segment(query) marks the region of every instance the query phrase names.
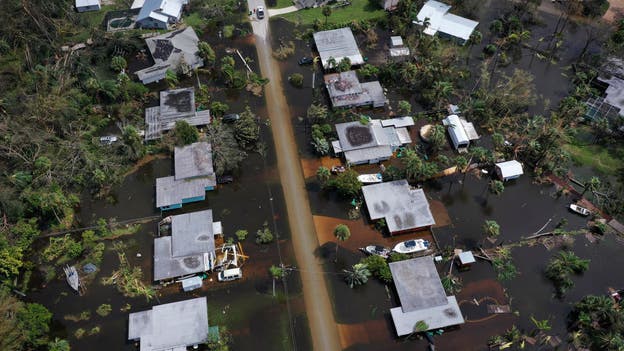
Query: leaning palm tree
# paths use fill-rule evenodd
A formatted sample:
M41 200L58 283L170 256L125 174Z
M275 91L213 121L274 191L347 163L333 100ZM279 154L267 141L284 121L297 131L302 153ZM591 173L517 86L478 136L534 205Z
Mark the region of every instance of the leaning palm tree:
M344 242L345 241L351 236L350 231L348 227L344 224L338 224L334 230L334 235L338 241ZM336 243L336 250L335 261L337 261L338 253L338 243Z
M358 285L362 285L366 283L371 275L371 273L368 268L366 264L359 263L352 266L351 270L343 270L345 276L345 280L351 289Z

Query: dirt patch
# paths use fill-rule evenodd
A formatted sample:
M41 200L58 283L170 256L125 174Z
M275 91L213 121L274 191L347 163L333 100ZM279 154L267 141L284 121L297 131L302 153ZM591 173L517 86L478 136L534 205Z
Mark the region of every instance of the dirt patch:
M603 17L605 20L609 21L613 21L619 19L621 19L624 15L624 0L609 0L610 6L609 8Z
M380 340L388 339L388 327L385 319L377 319L379 320L374 320L356 324L338 324L338 327L342 349L346 349L357 344L370 344Z
M124 178L131 174L135 173L135 172L143 166L155 160L159 159L163 159L169 157L168 155L164 154L156 154L154 155L147 155L139 160L138 159L137 163L124 174Z

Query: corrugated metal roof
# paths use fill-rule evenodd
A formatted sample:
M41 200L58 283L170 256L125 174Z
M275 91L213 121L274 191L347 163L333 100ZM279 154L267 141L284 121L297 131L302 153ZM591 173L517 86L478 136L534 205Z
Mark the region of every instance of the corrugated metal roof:
M172 216L171 230L172 244L172 256L177 257L214 252L215 246L213 227L213 219L212 210L205 210Z
M390 311L395 327L398 336L408 335L414 333L414 326L420 321L426 322L428 330L432 330L465 323L455 296L447 296L447 304L405 313L400 307L390 309Z
M151 310L129 314L129 340L140 340L140 351L162 351L183 348L206 342L208 338L208 312L206 298L202 297L188 300L154 306Z
M154 239L154 281L175 278L197 273L204 272L210 269L210 264L205 258L204 254L195 254L186 256L172 257L172 236L159 237Z
M100 4L100 0L76 0L75 3L75 4L78 9L78 7L97 6L95 5L99 6Z
M332 56L338 64L344 57L348 57L352 65L360 65L364 63L363 57L360 52L352 32L350 28L346 27L338 29L318 32L315 32L313 36L324 68L328 68L328 61Z
M206 142L197 142L192 144L181 147L175 147L174 154L174 168L176 181L177 180L192 178L196 177L213 176L214 172L212 158L212 153L211 144Z
M504 180L509 177L513 177L518 176L523 174L523 168L521 163L516 160L512 160L504 162L494 164L500 171L501 176Z
M403 127L414 126L415 124L413 118L410 116L406 116L402 117L397 117L389 119L381 120L381 125L385 127L392 126L399 128L399 127Z
M448 131L456 147L461 144L468 143L470 140L467 135L465 131L462 123L457 115L451 115L443 120L443 124L448 127Z
M182 203L182 200L201 196L205 194L205 187L212 187L216 186L216 176L214 175L205 177L188 179L176 180L174 176L164 177L156 179L156 207L163 207Z
M365 186L362 189L364 197L371 219L377 219L384 218L391 233L401 231L429 226L435 224L435 221L429 207L429 204L422 189L412 189L406 180L399 180L395 181L387 182Z
M407 260L389 263L389 266L401 304L402 311L406 313L438 306L446 305L448 303L445 291L443 287L432 256L425 256Z

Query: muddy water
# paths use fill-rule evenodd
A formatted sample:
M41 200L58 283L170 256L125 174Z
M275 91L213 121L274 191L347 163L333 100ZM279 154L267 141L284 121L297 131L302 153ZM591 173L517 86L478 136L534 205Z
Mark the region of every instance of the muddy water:
M314 254L318 244L314 228L298 154L291 123L288 105L282 91L282 81L279 69L272 56L270 42L262 35L258 35L256 45L262 76L268 78L270 82L265 89L267 105L267 111L271 121L280 178L284 192L294 249L301 271L301 277L308 320L315 350L340 350L340 345L333 317L332 308L327 291L321 261Z

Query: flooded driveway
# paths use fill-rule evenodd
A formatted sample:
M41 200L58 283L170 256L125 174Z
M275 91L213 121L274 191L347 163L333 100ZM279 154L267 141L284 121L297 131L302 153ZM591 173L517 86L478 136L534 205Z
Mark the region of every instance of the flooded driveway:
M290 117L290 112L283 91L280 70L273 58L269 39L268 24L268 19L260 20L252 20L252 26L256 35L256 45L262 76L269 79L270 83L265 88L267 109L271 124L277 157L279 173L286 203L294 251L300 268L303 292L313 345L315 350L339 350L341 347L323 272L322 260L314 254L319 246L314 227L303 175L301 168ZM264 5L263 1L249 0L249 9Z

